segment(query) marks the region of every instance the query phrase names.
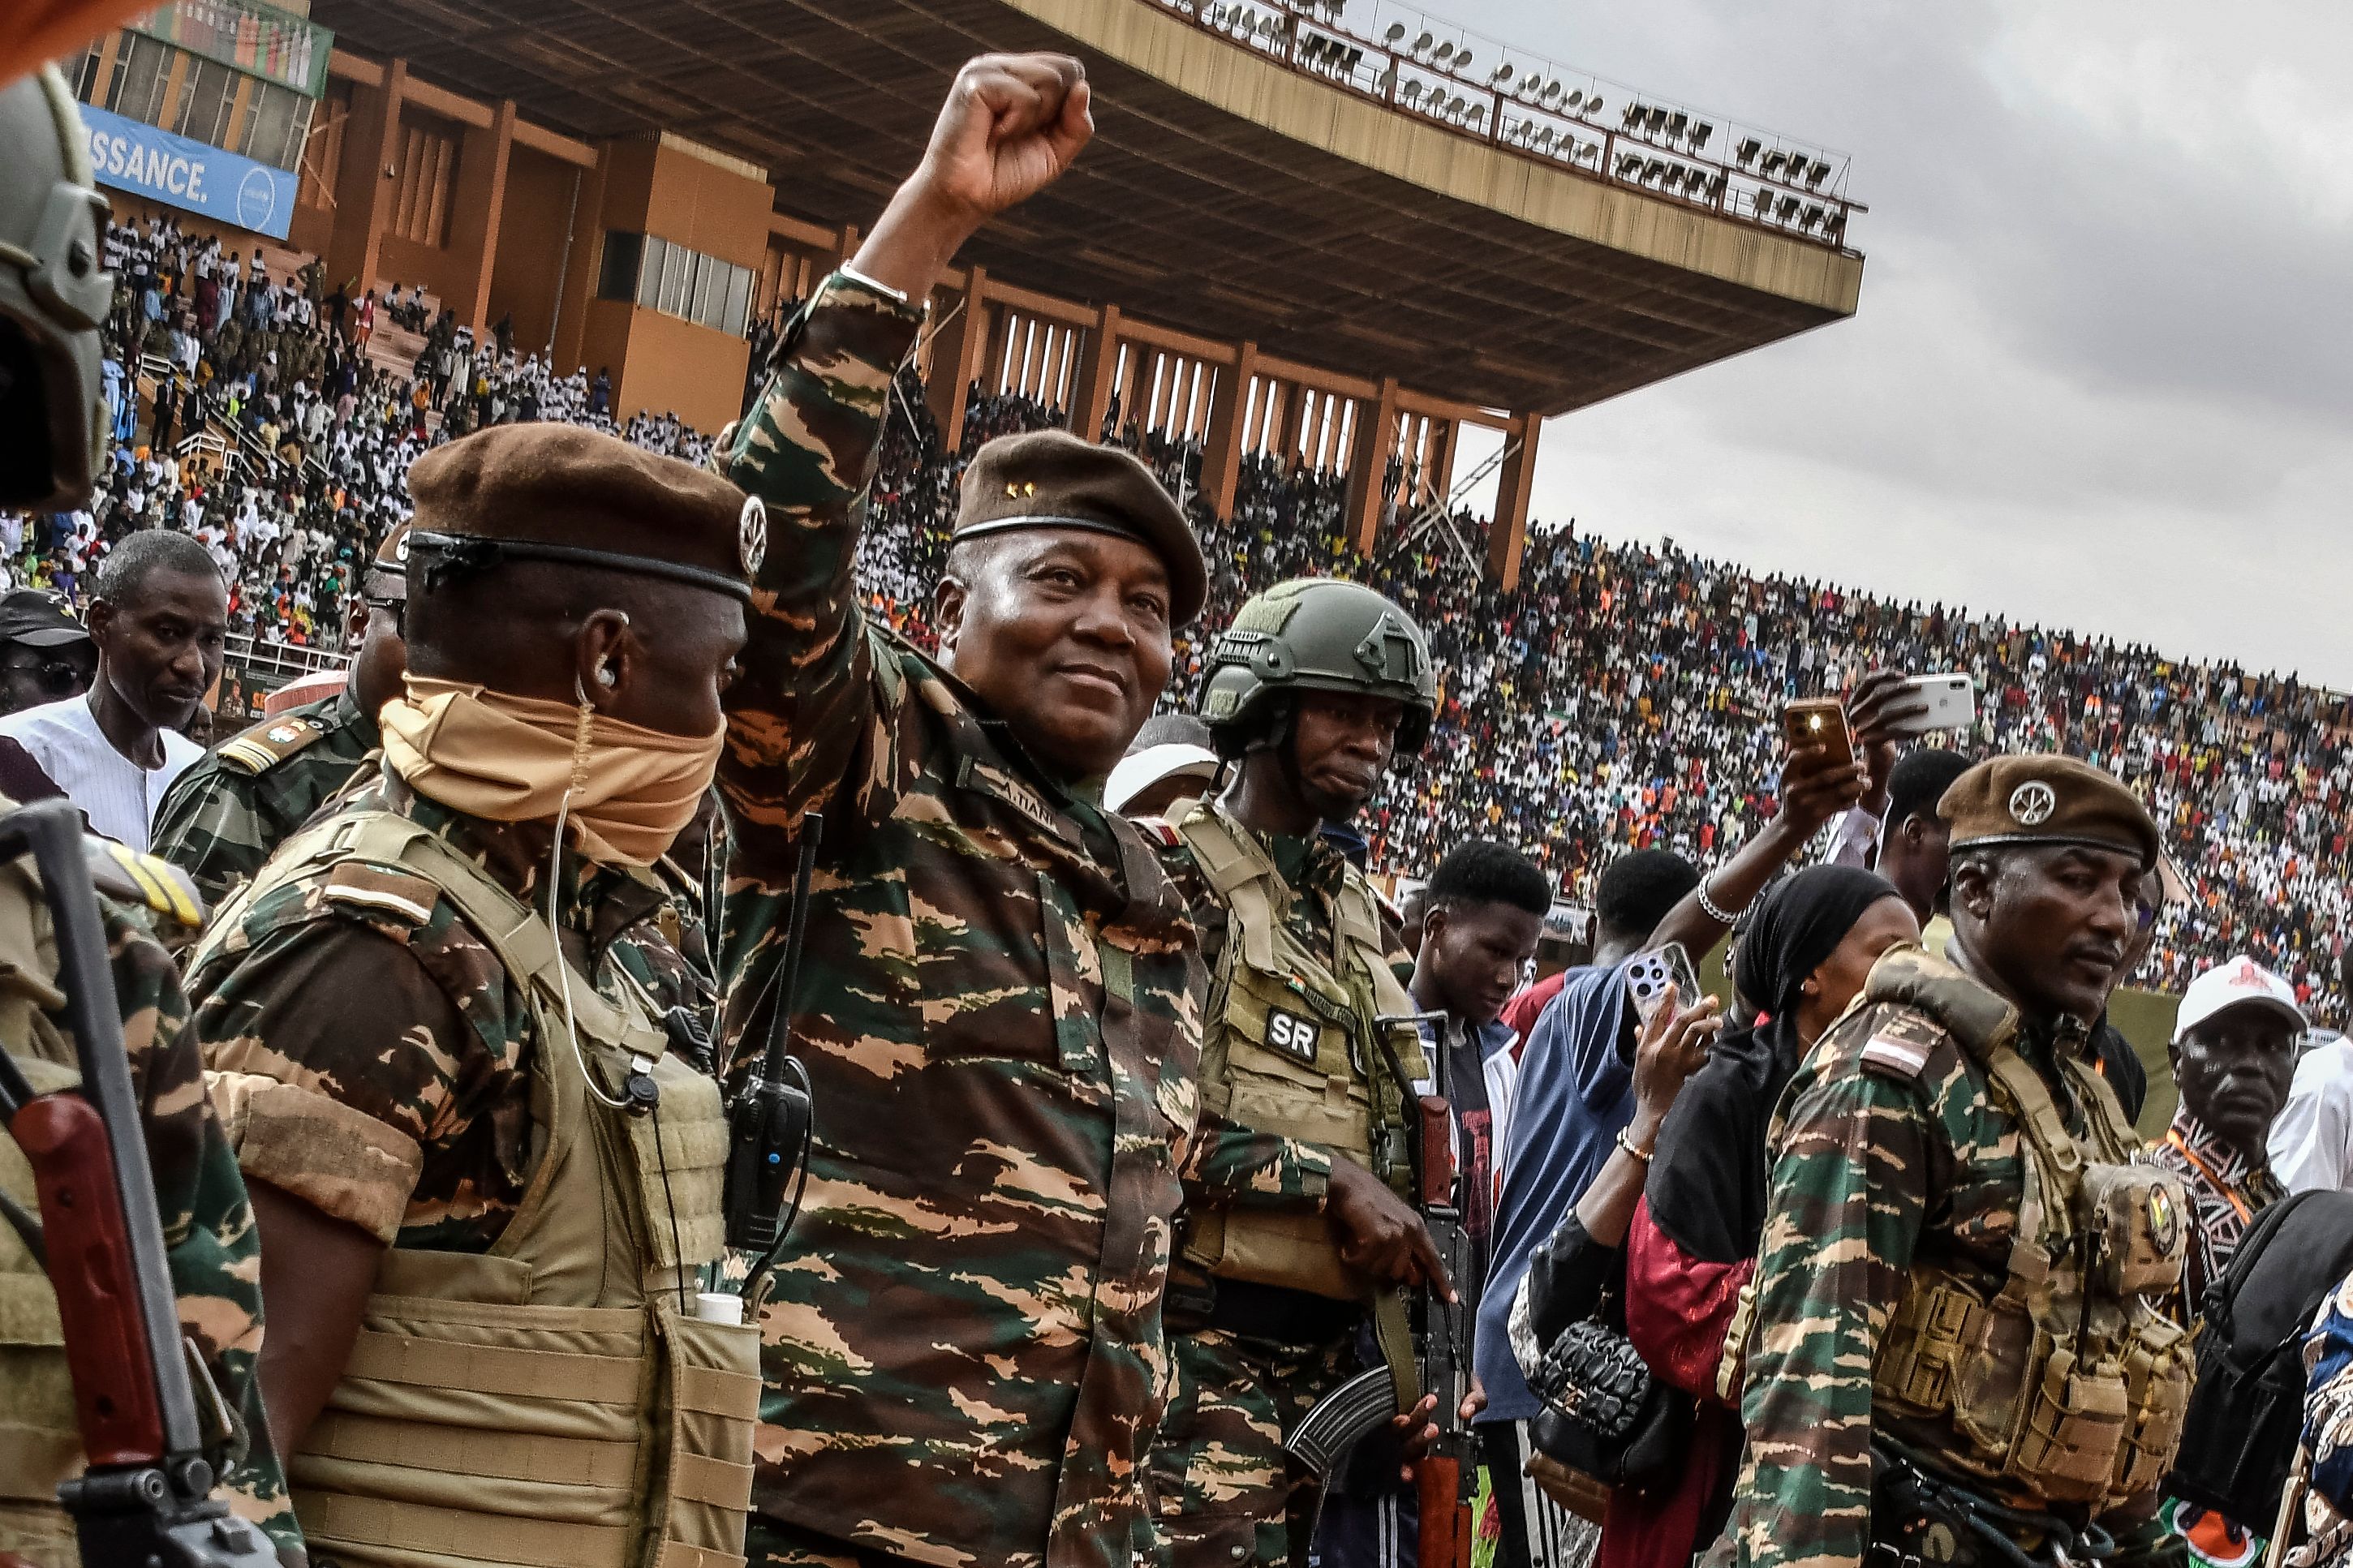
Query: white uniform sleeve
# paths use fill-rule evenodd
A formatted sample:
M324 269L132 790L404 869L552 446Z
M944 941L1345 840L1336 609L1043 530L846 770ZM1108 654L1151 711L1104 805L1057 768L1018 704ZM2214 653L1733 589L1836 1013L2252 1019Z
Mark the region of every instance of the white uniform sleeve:
M2271 1131L2267 1143L2274 1173L2290 1193L2316 1190L2347 1191L2348 1165L2353 1165L2353 1075L2348 1075L2347 1058L2353 1055L2353 1047L2341 1040L2316 1047L2297 1065L2288 1101Z

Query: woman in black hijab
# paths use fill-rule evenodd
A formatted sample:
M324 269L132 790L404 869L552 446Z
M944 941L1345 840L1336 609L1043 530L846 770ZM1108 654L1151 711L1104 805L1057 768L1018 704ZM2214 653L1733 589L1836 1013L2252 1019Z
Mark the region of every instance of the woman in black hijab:
M1861 993L1873 965L1890 948L1919 941L1917 920L1891 882L1853 867L1830 866L1803 869L1767 890L1751 910L1735 955L1736 1015L1754 1024L1726 1031L1667 1115L1627 1241L1626 1316L1629 1337L1657 1375L1698 1399L1691 1457L1678 1484L1623 1509L1613 1502L1601 1558L1612 1567L1682 1568L1724 1528L1741 1447L1737 1374L1718 1384L1726 1336L1740 1290L1750 1276L1766 1217L1767 1133L1780 1096L1808 1050Z

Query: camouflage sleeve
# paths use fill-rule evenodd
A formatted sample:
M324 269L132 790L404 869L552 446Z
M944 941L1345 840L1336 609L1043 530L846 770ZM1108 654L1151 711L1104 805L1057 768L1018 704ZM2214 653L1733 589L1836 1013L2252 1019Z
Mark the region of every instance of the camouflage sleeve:
M115 987L124 1020L125 1049L138 1087L172 1278L184 1331L202 1353L240 1430L222 1473L222 1485L237 1514L260 1525L282 1551L301 1546L278 1458L269 1442L256 1366L262 1333L259 1246L244 1183L206 1088L196 1038L189 1027L189 1006L168 954L129 917L110 910L107 924Z
M733 820L737 856L789 866L789 833L804 810L825 808L864 739L876 699L872 647L852 580L859 525L856 507L871 479L892 375L913 344L923 313L840 273L826 280L780 341L760 395L718 457L720 469L765 507L766 546L757 566L746 642L728 699L729 739L718 775Z
M216 760L209 758L183 773L167 792L159 808L149 851L184 868L195 882L208 906L219 903L234 887L249 879L269 857L250 796L253 781L248 774L240 784L225 778Z
M1254 1130L1204 1109L1198 1118L1196 1135L1182 1174L1187 1203L1212 1208L1302 1208L1320 1210L1324 1204L1334 1156L1321 1145Z
M230 969L195 975L196 1026L243 1171L389 1243L425 1207L471 1208L469 1194L422 1190L428 1154L438 1152L480 1158L497 1130L475 1125L501 1069L409 933L332 917L264 927ZM353 994L370 999L364 1008L346 1005Z
M1826 1045L1817 1058L1819 1076L1794 1085L1771 1175L1743 1409L1749 1441L1735 1495L1733 1546L1736 1561L1776 1568L1851 1568L1861 1562L1870 1541L1872 1369L1880 1337L1901 1296L1926 1213L1929 1122L1918 1084L1862 1065Z

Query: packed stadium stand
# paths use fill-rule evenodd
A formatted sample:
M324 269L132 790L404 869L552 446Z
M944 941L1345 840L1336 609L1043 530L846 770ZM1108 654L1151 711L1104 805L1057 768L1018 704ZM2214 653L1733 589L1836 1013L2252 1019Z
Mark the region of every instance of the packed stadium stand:
M2168 910L2143 984L2174 990L2201 965L2248 950L2289 975L2318 1017L2344 1022L2336 967L2346 928L2348 791L2353 789L2347 698L2285 679L1940 605L1903 604L1690 556L1667 544L1608 544L1564 526L1534 532L1520 586L1505 591L1483 572L1485 524L1464 513L1435 514L1366 558L1349 541L1346 473L1258 456L1241 465L1229 518L1216 515L1198 491L1199 441L1155 433L1114 408L1111 423L1189 502L1216 576L1210 610L1182 647L1171 705L1192 700L1207 637L1246 594L1284 575L1320 571L1368 578L1408 605L1431 631L1445 679L1443 712L1426 754L1399 769L1363 818L1380 870L1419 876L1451 844L1485 833L1526 846L1576 900L1619 847L1665 844L1704 862L1724 854L1774 809L1777 708L1788 697L1841 690L1867 668L1971 671L1984 694L1975 748L2064 749L2129 779L2157 811L2191 886L2191 901ZM657 415L615 423L591 377L427 324L426 351L406 366L370 357L352 312L310 298L317 280L239 268L235 286L219 247L159 222L111 237L121 285L107 336L117 396L112 464L92 512L8 522L15 576L79 596L98 548L138 526L178 526L204 538L236 583L235 629L267 643L331 645L350 569L406 509L402 475L416 451L480 423L552 417L595 425L654 449L699 459L709 437ZM873 612L918 642L963 461L989 436L1066 420L1064 409L1011 390L965 385L951 445L911 370L899 386L860 568Z

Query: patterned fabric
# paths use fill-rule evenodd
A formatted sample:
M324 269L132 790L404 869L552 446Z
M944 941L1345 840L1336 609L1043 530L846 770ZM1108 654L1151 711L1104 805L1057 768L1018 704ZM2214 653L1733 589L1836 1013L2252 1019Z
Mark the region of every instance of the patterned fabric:
M301 1546L279 1461L268 1443L256 1367L262 1333L259 1248L243 1178L206 1088L196 1038L188 1027L188 1004L171 960L136 918L109 905L104 917L116 997L124 1023L124 1045L143 1131L183 1332L195 1343L241 1428L241 1444L223 1475L222 1486L237 1513L261 1525L282 1552ZM54 1536L57 1510L0 1501L0 1550L33 1550L35 1542Z
M215 949L200 952L189 977L198 1033L245 1171L398 1247L462 1252L487 1250L516 1210L533 1166L531 1055L539 1047L530 1005L491 949L423 879L387 872L383 885L358 887L334 869L321 869L223 913L237 922ZM555 922L570 959L604 992L633 981L664 999L665 978L681 967L650 921L665 895L644 871L591 865L567 850L561 859ZM548 860L530 825L494 824L450 811L387 773L343 803L343 813L387 810L421 822L485 865L504 888L543 911Z
M208 904L216 904L259 869L275 847L353 781L378 741L376 727L346 691L265 720L195 763L173 784L157 811L151 849L190 873ZM256 768L231 762L227 753L240 742L257 742L254 761L282 749L273 737L301 738L297 723L316 731L316 737Z
M2165 1137L2152 1147L2150 1160L2182 1175L2189 1192L2196 1218L2184 1271L2186 1318L2200 1315L2208 1286L2228 1269L2245 1230L2258 1213L2286 1194L2264 1159L2253 1159L2223 1143L2184 1106L2179 1110Z
M718 460L767 510L767 532L720 773L733 838L722 953L727 985L722 1054L738 1085L766 1037L786 940L797 828L808 810L826 814L791 1029L818 1107L806 1199L762 1319L765 1383L754 1508L768 1520L851 1546L944 1564L1115 1564L1155 1548L1144 1468L1168 1379L1160 1313L1181 1173L1195 1156L1203 971L1186 910L1137 832L1026 758L1015 739L943 667L869 623L851 579L860 526L853 504L871 479L891 375L914 342L918 313L839 274L826 282L779 342L765 388ZM1248 1148L1231 1167L1196 1166L1202 1182L1252 1181L1272 1153Z
M1155 1503L1174 1568L1230 1568L1242 1563L1274 1568L1294 1561L1293 1542L1303 1545L1314 1521L1318 1488L1283 1454L1282 1438L1322 1397L1355 1371L1350 1339L1320 1347L1291 1347L1242 1340L1225 1331L1205 1330L1172 1337L1174 1377L1159 1441L1150 1457Z
M1743 1409L1748 1441L1728 1530L1706 1559L1715 1568L1739 1563L1784 1568L1841 1568L1860 1563L1870 1542L1873 1431L1900 1439L1995 1500L2032 1509L2040 1500L1983 1473L1954 1447L1943 1422L1910 1420L1876 1408L1871 1375L1880 1341L1916 1262L1977 1278L1989 1300L2005 1279L2022 1196L2021 1122L1991 1095L1989 1076L1937 1018L1923 1009L1878 1001L1859 1005L1819 1041L1788 1088L1774 1138L1767 1223L1761 1247ZM2136 1500L2103 1519L2119 1542L2119 1563L2179 1549L2154 1522L2154 1500ZM1955 971L1917 952L1905 955L1930 984L1951 988L1963 1006L1993 1000ZM2018 1048L2048 1082L2061 1079L2056 1050L2084 1048L2021 1037ZM2072 1093L2061 1098L2071 1130L2082 1135L2084 1119Z
M2340 1568L2353 1562L2353 1278L2347 1279L2324 1303L2304 1344L2307 1387L2302 1440L2308 1480L2301 1514L2306 1539L2286 1552L2287 1568Z

